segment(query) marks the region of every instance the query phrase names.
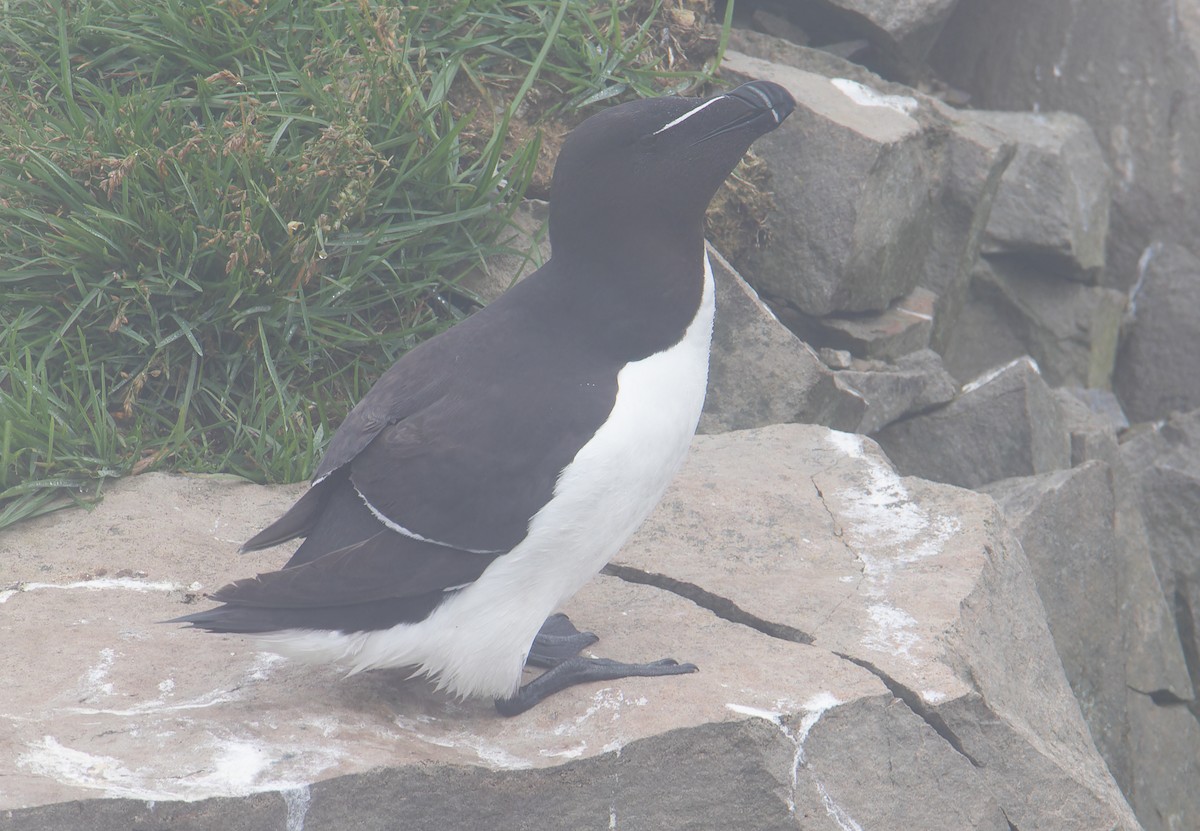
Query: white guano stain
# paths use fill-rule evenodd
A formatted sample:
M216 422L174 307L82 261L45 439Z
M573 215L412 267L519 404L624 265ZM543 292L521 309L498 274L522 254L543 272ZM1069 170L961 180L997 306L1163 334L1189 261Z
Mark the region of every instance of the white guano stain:
M916 619L908 613L889 604L883 603L869 606L868 613L875 627L875 631L862 639L863 645L873 650L911 659L910 649L920 641L919 635L914 631L917 625Z
M46 735L41 740L30 743L17 759L17 766L28 773L101 793L108 798L128 798L151 802L176 800L193 801L214 797L244 796L250 793L289 790L303 787L320 772L336 764L343 754L336 750L283 745L272 746L253 740L212 738L208 745L194 748L199 770L170 774L147 767L131 768L116 757L90 753L63 745L54 736ZM276 774L275 768L287 769Z
M1041 374L1040 368L1034 359L1028 356L1021 356L1001 366L994 368L961 387L961 393L967 393L978 389L991 382L1010 369L1023 364L1027 365L1037 374Z
M862 642L865 648L911 659L910 651L920 641L915 618L888 599L887 587L896 572L911 564L939 554L951 538L961 530L961 524L956 517L932 514L913 500L902 480L888 464L875 455L866 453L861 435L830 431L829 441L845 455L861 462L865 470L865 482L841 489L837 494L839 518L843 520L843 542L852 549L862 565L864 593L874 601L868 608L871 629Z
M732 703L725 703L727 709L738 714L769 721L777 725L781 725L782 713L766 709Z
M831 84L858 105L872 107L884 107L909 116L919 108L919 104L916 99L908 96L890 95L882 93L870 87L855 81L843 78L833 78Z
M1163 245L1162 241L1155 241L1145 248L1139 258L1137 265L1137 280L1128 293L1128 304L1126 315L1130 320L1136 320L1138 298L1144 286L1150 263L1162 250Z
M240 695L229 691L215 690L196 697L177 702L168 703L161 697L153 700L142 702L126 708L70 707L62 708L60 712L76 715L110 715L126 717L139 717L151 714L168 713L208 708L239 700Z
M311 791L308 785L282 790L279 795L283 798L287 810L286 825L286 831L303 831L306 815L311 802Z
M392 720L395 726L421 741L434 746L459 750L464 749L472 751L483 765L493 770L520 770L532 768L533 764L529 760L516 756L498 745L488 742L478 735L461 730L438 734L426 732L422 727L434 720L426 718L414 719L399 715Z
M804 743L813 727L825 712L843 703L829 692L822 692L815 695L797 707L792 701L781 700L775 704L780 707L795 712L798 708L803 714L798 725L794 728L783 720L784 712L780 710L770 710L763 708L726 702L726 708L735 713L765 720L775 725L794 747L793 761L790 777L791 788L786 801L789 812L794 814L796 810L796 796L799 786L799 771L805 764ZM824 790L818 781L818 786L824 794Z
M610 723L620 719L623 709L627 707L641 707L648 704L648 699L643 696L636 698L627 698L622 690L611 687L605 687L593 693L591 702L586 710L571 721L558 724L551 731L557 736L568 736L576 734L588 721L603 713L608 715Z
M16 766L30 775L97 792L104 797L137 799L149 803L173 800L188 801L304 787L323 771L338 765L347 752L327 743L315 747L307 738L266 739L225 728L208 729L192 741L186 758L166 752L183 724L194 724L188 711L208 708L240 699L242 688L265 676L280 658L261 654L231 690L216 690L175 701L176 681L170 677L157 683L159 697L121 708L101 706L107 698L118 694L109 676L123 653L111 648L100 649L99 659L80 676L78 697L82 706L54 707L47 722L71 731L74 717L115 716L130 720L112 728L141 742L143 747L157 752L139 751L135 762L118 752L96 753L93 745L71 746L77 741L46 734L35 740L25 740L14 755Z
M114 648L102 648L100 652L100 661L88 669L81 680L80 686L81 700L88 701L103 697L112 696L115 691L114 684L106 679L115 662L116 654Z
M827 813L837 824L841 831L863 831L862 826L850 816L848 812L834 802L822 783L818 782L817 788L822 800L823 805Z
M92 591L113 589L128 590L143 592L159 592L168 593L182 588L179 584L163 581L150 581L134 578L99 578L91 580L76 581L63 584L35 582L22 582L0 592L0 604L5 603L17 594L41 590L88 590Z

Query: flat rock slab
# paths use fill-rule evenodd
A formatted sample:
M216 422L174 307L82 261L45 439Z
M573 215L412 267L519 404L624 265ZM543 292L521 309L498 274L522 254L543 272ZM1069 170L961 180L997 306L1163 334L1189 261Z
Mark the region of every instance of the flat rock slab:
M292 501L302 487L260 488L228 477L181 477L152 474L118 482L95 511L59 514L10 531L1 543L5 574L0 641L18 647L16 687L6 692L0 716L12 725L0 763L1 807L18 807L91 795L122 796L148 800L190 799L292 788L320 779L384 765L440 762L508 769L543 767L617 748L634 738L803 703L795 698L828 695L842 701L885 690L868 672L804 644L780 643L722 619L671 593L601 576L576 597L568 611L582 627L595 626L603 637L596 654L630 660L665 658L664 649L703 666L703 672L682 678L627 680L611 686L576 687L522 718L500 719L489 702L456 701L402 670L374 672L346 678L343 670L292 663L236 636L214 636L159 623L208 602L200 596L239 576L276 567L284 557L269 552L238 556L236 546Z
M602 636L593 653L637 661L669 655L701 666L695 675L578 686L513 719L500 719L487 702L454 701L396 670L344 678L337 670L289 663L240 638L208 635L157 623L207 602L198 596L230 579L277 565L287 553L234 554L236 545L292 501L302 487L261 488L228 478L148 475L117 482L96 510L59 513L23 524L0 537L0 637L11 670L0 714L0 828L203 828L486 827L573 828L654 827L986 829L1029 828L1137 828L1089 740L1052 645L1025 563L986 496L896 476L873 443L808 425L788 425L696 438L688 466L610 575L594 581L565 609L578 624Z

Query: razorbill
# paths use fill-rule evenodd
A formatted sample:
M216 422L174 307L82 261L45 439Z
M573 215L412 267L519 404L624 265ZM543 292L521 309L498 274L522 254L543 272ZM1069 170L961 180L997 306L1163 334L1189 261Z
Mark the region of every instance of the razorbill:
M672 675L696 670L672 660L629 664L578 655L597 639L554 612L612 558L655 506L686 455L704 400L714 308L713 275L704 249L703 220L710 199L755 139L780 125L795 107L789 92L772 82L755 81L709 98L660 97L621 104L588 118L568 136L557 159L550 192L551 260L487 307L402 356L351 411L331 441L308 490L287 513L241 547L250 552L305 537L284 568L228 584L211 595L221 606L175 619L209 631L250 634L269 650L310 660L338 662L353 671L408 666L458 696L491 696L502 714L514 715L572 684L640 675ZM548 670L521 687L526 662Z

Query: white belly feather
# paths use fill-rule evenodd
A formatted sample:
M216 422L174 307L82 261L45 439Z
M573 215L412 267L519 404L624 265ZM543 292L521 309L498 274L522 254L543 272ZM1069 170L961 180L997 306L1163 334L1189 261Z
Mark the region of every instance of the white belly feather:
M705 281L700 309L678 344L623 368L618 375L618 393L609 418L559 476L552 499L532 518L526 538L512 551L496 559L477 580L444 602L426 620L372 632L345 634L333 632L290 630L259 637L266 647L304 659L345 662L353 671L409 665L457 695L506 697L517 689L529 644L546 618L594 576L620 549L656 505L684 459L701 413L707 381L709 351L715 307L713 277L707 255L704 259Z

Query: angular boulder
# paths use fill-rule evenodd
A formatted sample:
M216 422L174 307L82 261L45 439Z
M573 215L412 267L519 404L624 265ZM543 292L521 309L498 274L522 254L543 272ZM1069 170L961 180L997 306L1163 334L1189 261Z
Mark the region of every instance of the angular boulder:
M995 129L1016 144L1016 155L1001 177L983 239L983 254L1015 254L1048 260L1063 277L1094 283L1104 265L1111 186L1109 170L1093 131L1085 120L1068 112L1032 113L976 111L972 118Z
M1175 244L1157 243L1147 249L1139 265L1139 279L1130 292L1125 330L1116 361L1114 388L1130 417L1137 422L1166 417L1173 411L1185 412L1200 406L1200 258L1187 248Z
M856 430L866 406L860 395L845 386L821 361L811 347L786 328L753 290L716 250L709 246L708 251L716 285L717 318L714 327L707 394L698 430L704 434L793 422L816 423L844 430Z
M912 290L929 256L938 175L937 158L929 148L942 140L938 132L925 130L912 114L920 106L915 98L884 94L849 78L832 79L727 50L721 72L733 77L758 77L781 83L796 97L799 116L757 143L754 151L770 165L775 208L769 215L772 245L747 252L739 266L757 289L813 317L840 312L880 311Z
M869 40L902 71L905 67L910 70L922 64L958 0L829 0L829 6L843 13L842 18Z
M1108 766L1147 830L1187 827L1188 819L1200 814L1196 791L1186 785L1198 774L1196 748L1200 746L1200 727L1195 720L1194 651L1175 626L1180 614L1178 596L1165 595L1151 554L1150 539L1160 538L1160 529L1147 527L1139 504L1145 497L1143 480L1130 475L1111 435L1113 429L1100 418L1089 419L1089 450L1099 450L1106 461L1090 460L1073 469L992 483L983 490L996 498L1029 559L1056 646L1091 733ZM1070 420L1079 426L1081 399L1057 390ZM1105 429L1109 435L1103 442L1097 439Z
M929 56L938 77L971 95L973 105L982 109L1044 112L1069 111L1083 117L1092 127L1115 177L1107 262L1109 277L1123 290L1136 281L1137 261L1154 239L1192 240L1200 236L1200 91L1200 17L1193 2L1141 3L1124 0L1018 0L1004 4L988 0L960 0Z
M1004 478L1041 473L1070 466L1070 441L1052 393L1032 360L1024 356L965 385L960 395L945 406L892 423L874 436L901 472L964 487L976 487Z
M1000 363L1027 354L1035 359L1049 385L1110 388L1126 302L1125 294L1115 290L1058 279L1024 260L982 258L974 269L966 299L942 346L948 370L963 382Z
M279 564L286 551L237 556L235 545L290 503L302 487L260 488L226 477L143 476L117 482L94 512L58 513L17 526L0 539L1 634L23 672L11 676L2 710L11 728L1 736L2 828L227 828L464 827L611 828L634 822L651 827L962 829L1138 827L1092 744L1059 664L1024 557L985 496L897 476L874 445L856 436L790 425L696 438L691 459L657 511L607 575L592 582L565 610L603 638L593 652L631 660L671 654L701 666L695 675L576 686L515 719L500 719L487 702L457 702L396 670L344 678L334 669L289 664L237 637L210 636L155 622L195 607L199 595L233 577Z
M931 106L949 125L942 190L935 206L931 256L918 282L936 295L930 345L943 353L948 335L966 298L972 272L981 251L984 230L989 221L996 193L1001 181L1016 152L1016 143L984 122L975 118L973 111L955 109L935 100Z
M952 400L958 391L958 386L943 366L940 356L931 350L924 349L899 358L893 363L878 361L856 361L847 369L836 373L837 377L847 386L860 393L865 402L866 408L857 429L859 433L873 434L885 426L908 415L924 411Z
M926 289L918 287L906 296L896 300L883 312L852 315L831 315L823 317L810 317L786 307L780 309L780 318L807 343L816 347L848 351L857 357L890 360L924 349L929 345L936 296Z
M1094 460L1101 461L1115 469L1120 466L1117 429L1109 416L1096 411L1088 404L1089 392L1102 392L1077 388L1060 388L1053 391L1062 420L1070 438L1072 468Z

